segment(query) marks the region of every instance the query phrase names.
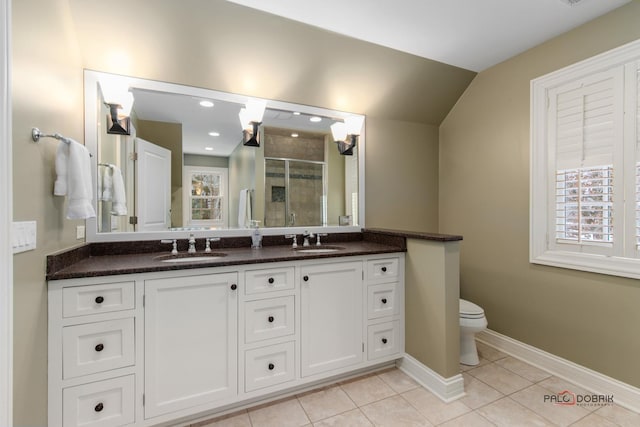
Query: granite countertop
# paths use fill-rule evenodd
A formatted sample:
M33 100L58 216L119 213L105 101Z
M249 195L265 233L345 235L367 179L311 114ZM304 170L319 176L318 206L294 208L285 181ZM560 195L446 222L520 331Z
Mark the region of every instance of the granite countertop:
M198 261L172 262L162 262L162 259L171 258L170 245L161 245L156 241L116 242L112 243L90 243L55 254L47 256L47 280L54 280L176 270L301 260L400 252L406 251L406 238L416 238L443 242L461 240L459 236L376 229L366 229L359 233L333 234L323 240L322 248L336 247L340 249L333 252L315 252L305 253L298 250L317 248L313 244L306 249L300 243L297 250L292 249L290 242L279 236L264 236L262 249L250 249L250 238L224 238L219 242L212 243L212 253L220 253L224 256ZM197 239L197 253L190 256L212 256L204 253L204 239ZM178 242L179 257L186 257L187 242L183 239Z

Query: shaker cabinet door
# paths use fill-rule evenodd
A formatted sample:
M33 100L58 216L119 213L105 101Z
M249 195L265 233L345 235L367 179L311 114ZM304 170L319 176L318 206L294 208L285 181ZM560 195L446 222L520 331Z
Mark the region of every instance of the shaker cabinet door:
M186 408L218 401L235 396L237 392L237 272L150 280L145 281L145 419Z
M344 262L343 263L323 264L301 267L301 338L302 342L301 353L303 377L346 367L363 361L363 317L362 313L363 295L362 262Z

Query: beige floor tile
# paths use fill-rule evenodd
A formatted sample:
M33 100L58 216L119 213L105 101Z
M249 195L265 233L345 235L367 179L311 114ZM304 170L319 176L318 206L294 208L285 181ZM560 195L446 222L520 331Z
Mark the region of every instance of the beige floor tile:
M482 381L502 393L507 395L525 388L533 384L532 382L494 363L487 365L467 371L467 373Z
M593 413L571 425L571 427L619 427L618 425L594 413Z
M547 372L522 361L509 356L498 360L495 363L533 382L538 382L550 377L551 377L551 374Z
M549 394L548 390L537 385L534 385L525 389L515 393L510 396L512 399L546 419L559 426L568 426L577 421L587 416L590 412L578 406L564 406L544 401L544 396Z
M594 412L596 414L606 419L623 427L636 427L640 426L640 414L617 405L601 407Z
M299 401L311 421L314 422L354 409L356 406L346 393L337 385L306 393L297 397Z
M395 395L386 399L369 404L359 408L375 426L387 427L396 426L408 427L415 426L425 426L429 427L433 425L410 404L399 395Z
M482 366L489 364L494 362L482 357L479 358L479 363L476 365L465 365L461 363L459 364L461 372L463 372Z
M414 389L420 386L419 384L399 369L394 369L378 374L378 375L383 381L397 393L402 393L406 391Z
M512 427L516 426L521 427L530 426L541 427L552 426L553 424L538 415L532 411L519 404L508 397L499 400L477 410L476 412L496 425L500 427Z
M476 409L504 397L503 394L469 374L463 373L464 383L464 387L466 395L459 401L472 409Z
M357 406L360 406L386 398L397 393L376 375L358 379L357 379L341 383L341 387L349 396L353 400Z
M480 415L476 412L472 412L446 422L440 425L439 427L494 427L495 425Z
M313 427L373 427L373 425L361 411L360 409L356 409L328 418L313 424Z
M299 427L311 423L304 410L296 398L291 398L269 405L264 405L257 408L249 410L249 416L253 427Z
M434 425L437 425L471 411L471 409L459 401L454 401L449 403L445 403L432 393L422 388L418 388L406 392L401 395L405 399Z
M479 357L486 359L490 361L495 361L503 358L508 356L507 354L481 342L476 341Z
M251 423L247 412L246 410L239 413L235 413L205 421L197 423L191 425L191 427L251 427Z

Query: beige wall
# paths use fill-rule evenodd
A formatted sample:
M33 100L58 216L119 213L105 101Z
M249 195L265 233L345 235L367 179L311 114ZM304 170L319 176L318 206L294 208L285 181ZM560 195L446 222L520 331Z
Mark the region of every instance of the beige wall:
M635 2L479 74L440 127L440 231L465 235L461 247L461 296L483 306L491 329L638 387L640 383L638 326L640 322L640 283L634 280L529 264L529 81L534 78L640 37L640 2Z
M54 157L58 142L52 139L42 139L37 145L30 140L31 127L36 126L46 133L57 132L80 141L83 137L82 66L66 0L51 0L39 2L12 1L12 58L14 221L37 220L37 250L14 255L14 425L19 426L46 426L47 400L47 301L45 277L45 255L76 244L75 227L85 222L65 220L66 204L62 197L53 197Z

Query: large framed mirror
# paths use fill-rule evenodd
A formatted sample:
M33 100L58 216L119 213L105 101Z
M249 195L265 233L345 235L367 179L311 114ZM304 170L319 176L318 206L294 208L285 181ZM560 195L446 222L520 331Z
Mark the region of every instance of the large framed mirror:
M364 225L364 117L356 114L274 100L261 100L242 95L171 83L85 70L85 143L93 157L94 200L97 216L87 220L87 241L111 241L185 238L191 234L200 237L249 235L252 227L258 226L268 235L298 233L305 231L333 233L359 231ZM105 93L106 81L133 95L133 103L125 118L115 116ZM360 135L336 144L330 127L356 118L362 122ZM248 131L241 126L240 111L256 100L266 107L261 122Z

